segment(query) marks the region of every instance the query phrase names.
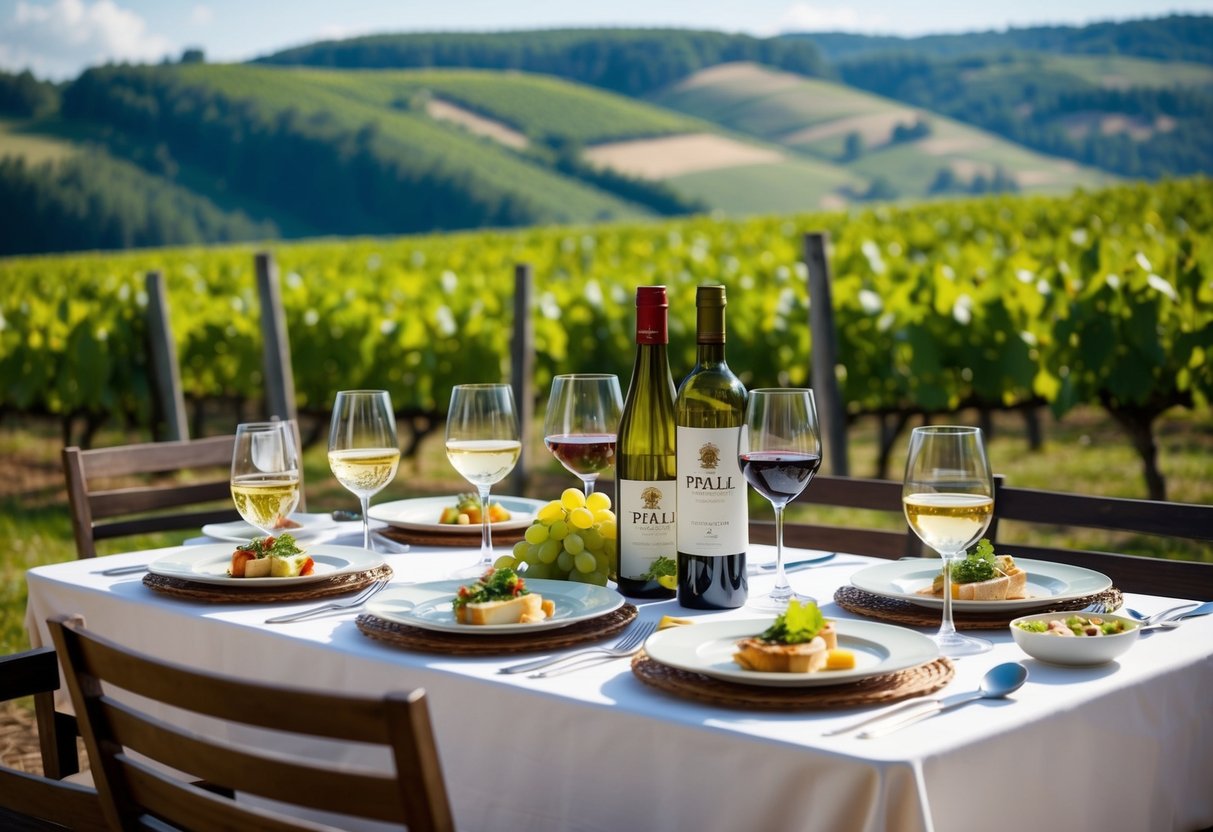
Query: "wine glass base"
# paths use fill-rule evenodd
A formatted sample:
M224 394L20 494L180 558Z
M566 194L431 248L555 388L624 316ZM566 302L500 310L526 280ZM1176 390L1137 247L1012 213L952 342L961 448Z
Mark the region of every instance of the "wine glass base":
M992 642L984 639L965 636L958 633L950 633L948 634L937 634L931 637L938 647L942 656L951 657L960 657L970 655L975 655L989 651L993 646Z
M816 598L793 591L783 595L770 594L751 599L746 603L747 608L761 611L781 613L786 611L789 602L794 599L803 605L811 602L816 603Z

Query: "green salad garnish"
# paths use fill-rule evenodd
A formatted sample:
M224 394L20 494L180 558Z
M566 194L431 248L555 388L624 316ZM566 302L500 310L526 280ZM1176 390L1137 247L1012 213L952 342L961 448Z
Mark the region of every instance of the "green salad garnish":
M773 625L759 636L761 640L786 644L797 644L811 641L827 624L816 603L811 601L803 604L793 598L789 603L786 611L778 616Z
M525 581L515 570L508 568L495 568L487 571L473 584L459 587L456 597L452 603L453 609L459 609L470 603L483 603L501 600L510 600L517 596L529 594L529 590L525 586Z
M277 536L269 536L261 538L254 538L247 544L239 546L238 549L253 553L256 558L263 558L269 556L284 558L303 553L304 551L297 543L296 539L288 533L284 533Z
M978 542L973 551L967 554L965 559L957 562L952 567L952 580L957 583L973 583L992 579L996 576L994 548L988 539L984 538Z

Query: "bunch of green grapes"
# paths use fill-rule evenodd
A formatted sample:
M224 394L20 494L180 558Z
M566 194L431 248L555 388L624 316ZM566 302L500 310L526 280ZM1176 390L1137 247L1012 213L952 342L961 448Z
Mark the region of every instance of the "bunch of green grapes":
M568 580L605 586L616 556L617 525L610 498L603 492L592 492L588 498L578 488L569 488L563 492L560 499L549 502L538 511L535 522L527 529L524 538L515 545L511 553L498 558L493 565L498 568L512 568L523 572L527 578Z

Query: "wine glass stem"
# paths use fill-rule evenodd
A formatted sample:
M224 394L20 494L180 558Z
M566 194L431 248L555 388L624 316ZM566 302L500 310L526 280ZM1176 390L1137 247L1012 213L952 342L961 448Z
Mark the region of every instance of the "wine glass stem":
M587 478L583 479L583 486L585 495L587 499L594 491L597 475L592 475Z
M952 567L955 559L950 555L941 553L943 560L943 574L944 578L943 589L943 612L941 624L938 635L942 638L954 636L956 632L953 619L952 588Z
M373 551L369 528L369 518L368 514L369 508L369 496L359 496L360 501L363 531L363 548L369 550Z
M489 509L490 486L478 486L482 512L482 530L481 565L486 568L491 567L493 562L492 551L491 524Z
M783 563L783 506L773 504L775 516L776 548L776 582L772 595L781 596L790 594L790 585L787 579Z

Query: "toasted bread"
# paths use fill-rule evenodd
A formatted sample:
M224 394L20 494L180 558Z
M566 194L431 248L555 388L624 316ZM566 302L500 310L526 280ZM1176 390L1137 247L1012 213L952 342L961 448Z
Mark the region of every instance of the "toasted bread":
M957 584L955 597L959 600L974 600L978 601L1005 600L1010 583L1009 577L999 576L988 580Z
M808 642L788 645L770 642L757 638L746 638L737 643L738 650L733 656L734 661L744 669L761 672L781 672L800 673L811 672L821 669L827 661L828 651L825 639L819 636Z
M822 669L826 664L829 651L838 650L837 633L834 622L830 621L819 631L817 636L809 642L788 645L756 638L744 639L737 644L738 650L733 657L736 663L745 669L766 672L812 672Z
M478 603L469 603L456 609L457 620L461 623L477 625L490 625L539 622L554 615L554 602L543 599L540 594L531 593L524 595L520 595L510 600Z

